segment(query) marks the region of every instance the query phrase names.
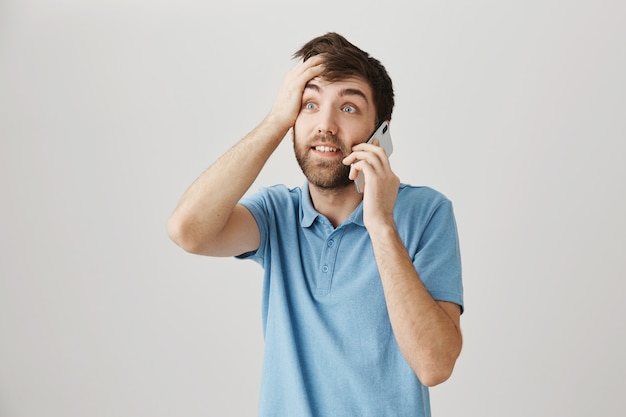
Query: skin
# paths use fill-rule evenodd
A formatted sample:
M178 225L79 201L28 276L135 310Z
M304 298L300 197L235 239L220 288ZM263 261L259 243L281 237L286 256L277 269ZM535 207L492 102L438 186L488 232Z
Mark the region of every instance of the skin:
M376 111L370 86L361 78L352 78L330 83L319 77L323 69L323 56L315 56L305 62L301 61L286 75L270 113L258 126L207 169L187 190L168 221L168 233L176 243L189 252L209 256L233 256L257 249L260 244L260 233L251 212L237 203L249 188L270 156L288 132L293 129L294 151L309 181L311 198L317 211L324 215L336 226L342 223L363 200L363 222L370 235L393 331L401 351L421 382L428 386L434 386L448 379L461 350L460 309L458 305L434 300L424 287L398 234L392 214L400 181L392 170L384 150L375 144L364 144L375 128ZM361 170L366 178L363 194L358 194L352 182ZM345 180L345 173L349 171L349 180Z

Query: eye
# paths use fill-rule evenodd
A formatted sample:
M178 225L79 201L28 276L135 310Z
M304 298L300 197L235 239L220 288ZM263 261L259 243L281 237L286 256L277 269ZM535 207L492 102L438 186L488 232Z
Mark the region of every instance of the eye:
M304 104L304 108L307 110L312 110L316 109L316 105L313 103L311 102L309 102Z
M347 105L343 107L342 111L348 113L355 113L357 111L355 107L350 105Z

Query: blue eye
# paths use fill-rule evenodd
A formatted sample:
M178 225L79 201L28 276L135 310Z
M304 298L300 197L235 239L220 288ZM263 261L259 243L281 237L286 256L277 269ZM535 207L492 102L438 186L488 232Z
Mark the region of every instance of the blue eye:
M316 108L316 105L313 103L309 103L311 102L307 103L306 103L304 107L308 110L312 110Z
M343 110L344 112L349 113L355 113L357 109L352 106L348 105L343 108Z

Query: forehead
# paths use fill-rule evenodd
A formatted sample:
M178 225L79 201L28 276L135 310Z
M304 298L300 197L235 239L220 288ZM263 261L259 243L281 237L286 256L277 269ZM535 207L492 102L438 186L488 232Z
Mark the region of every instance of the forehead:
M357 77L349 77L344 79L329 81L321 77L316 77L307 83L305 91L310 91L325 95L336 96L341 96L350 95L359 96L369 103L372 103L372 90L369 84L364 79Z

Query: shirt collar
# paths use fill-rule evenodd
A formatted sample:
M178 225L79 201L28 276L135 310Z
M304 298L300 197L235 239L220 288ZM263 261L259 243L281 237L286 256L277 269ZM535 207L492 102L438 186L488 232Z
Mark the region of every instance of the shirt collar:
M308 180L305 182L301 189L301 212L300 216L301 226L305 228L311 227L317 217L322 215L315 210L310 196ZM362 201L351 214L347 220L343 224L353 223L364 227L363 218L363 214Z
M301 189L301 227L307 228L311 226L315 220L320 214L315 210L311 199L309 189L309 184L306 180Z

